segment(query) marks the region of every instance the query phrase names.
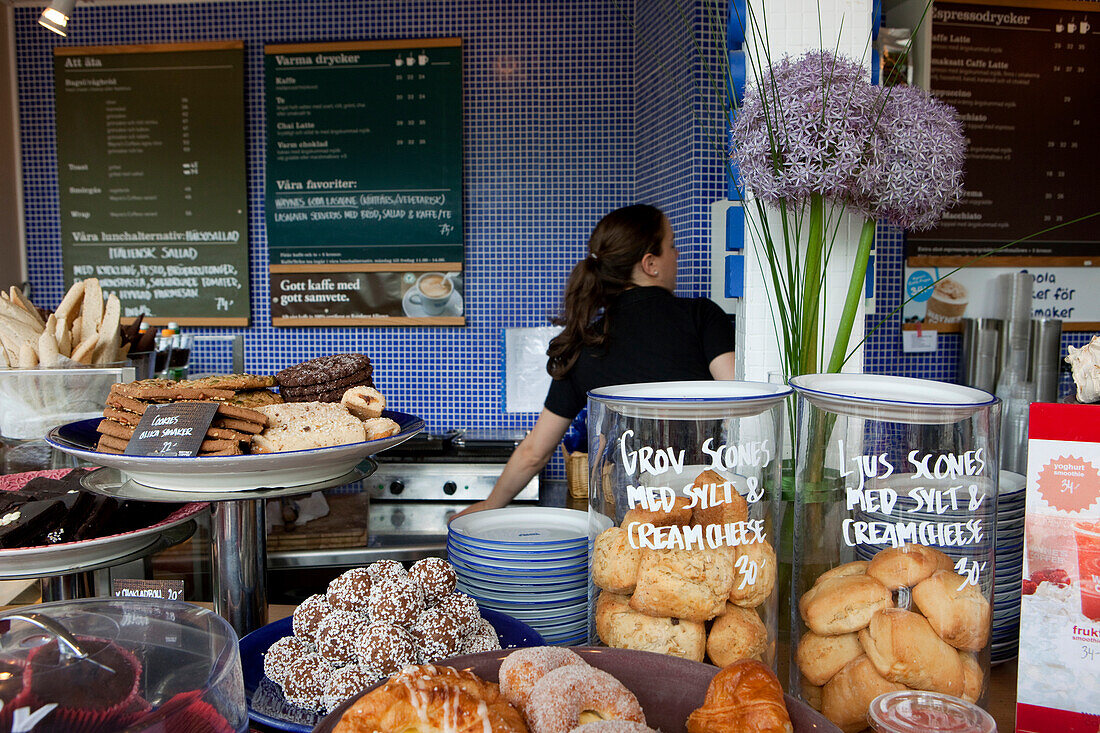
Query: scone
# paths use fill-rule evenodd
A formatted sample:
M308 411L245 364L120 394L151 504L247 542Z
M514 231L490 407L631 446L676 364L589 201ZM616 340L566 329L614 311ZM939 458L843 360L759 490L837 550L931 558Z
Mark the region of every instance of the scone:
M962 577L952 571L940 570L917 585L912 592L914 602L927 619L932 628L944 641L960 650L976 652L984 648L989 640L991 621L991 606L979 587L969 583Z
M904 685L892 682L882 677L866 655L862 655L847 664L822 688L821 699L821 713L846 733L858 733L868 726L867 712L872 701L881 694L908 689Z
M893 607L894 603L891 592L877 580L866 575L842 575L819 582L803 595L799 602L800 613L807 626L815 633L822 635L833 635L853 632L866 627L874 613L882 609Z
M694 550L672 550L646 551L641 561L637 584L629 606L635 610L652 616L679 618L703 623L722 612L733 584L733 560L728 550L703 548Z
M823 636L811 632L805 633L799 642L796 652L796 658L799 669L810 684L817 686L822 686L850 661L862 655L864 651L856 633L850 633L831 636Z
M878 672L886 679L913 688L960 696L964 688L964 668L957 651L940 638L921 614L892 607L875 613L867 628L858 632L861 645Z
M866 568L866 574L877 579L890 590L897 590L903 587L913 587L939 570L950 570L954 567L951 559L941 551L921 545L908 544L895 548L888 548L877 553Z
M611 647L647 651L679 657L696 661L703 661L706 648L706 632L704 624L676 618L657 618L632 610L628 605L629 597L604 592L597 599L596 619L597 633L602 642Z
M271 453L319 448L361 442L367 438L363 423L338 404L315 402L287 402L289 403L260 406L254 409L267 417L268 425L264 430L252 438L251 449L253 453Z
M976 654L969 652L960 651L959 655L963 670L963 690L960 697L972 703L977 702L984 690L985 676L981 668Z
M600 534L595 541L592 553L592 576L594 584L604 590L616 593L629 594L634 591L643 554L643 550L631 547L626 530L619 527L611 527Z
M709 498L712 490L708 487L715 486L713 490L719 500L723 502L704 508L700 505L695 506L692 511L691 524L705 526L713 524L725 525L730 523L745 522L748 518L748 506L746 501L737 491L730 481L713 470L707 470L695 478L694 487L698 490L704 490ZM725 501L727 483L730 502Z
M748 608L754 608L763 604L770 596L775 586L777 568L775 551L767 541L733 546L734 578L728 599L731 603ZM749 582L750 571L750 563L755 569L755 582Z
M832 578L854 575L865 575L870 561L853 561L835 567L821 574L814 582L815 585Z
M685 497L676 496L670 510L666 512L661 509L652 510L641 507L636 507L627 511L620 525L623 529L628 529L632 523L649 524L655 526L671 526L676 525L685 526L691 523L692 511L689 507L690 500Z
M723 614L715 619L708 636L706 648L711 661L720 668L742 659L754 659L761 660L767 648L767 629L755 610L727 603Z

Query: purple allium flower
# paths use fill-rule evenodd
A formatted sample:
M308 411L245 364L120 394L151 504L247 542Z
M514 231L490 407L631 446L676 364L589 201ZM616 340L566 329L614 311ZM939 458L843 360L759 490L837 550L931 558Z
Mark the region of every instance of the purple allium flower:
M898 86L882 91L885 96L880 123L881 136L876 137L859 183L869 202L870 216L886 219L904 228L917 230L930 228L938 222L945 209L958 202L961 197L965 156L965 141L960 121L953 107L939 101L923 90L910 86Z
M869 140L874 134L881 104L876 90L864 78L865 70L852 60L821 50L811 50L794 59L785 57L747 90L732 130L731 160L738 166L743 184L757 197L768 203L805 202L813 193L859 206L852 196L857 190L856 183L863 169Z

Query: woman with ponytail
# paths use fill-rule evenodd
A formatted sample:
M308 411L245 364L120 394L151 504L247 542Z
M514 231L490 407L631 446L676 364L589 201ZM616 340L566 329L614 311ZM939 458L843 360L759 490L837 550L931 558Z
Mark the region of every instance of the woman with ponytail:
M573 419L586 404L589 389L628 383L734 378L733 330L728 317L712 300L675 297L677 254L669 220L659 209L648 205L633 205L614 210L601 219L589 237L588 255L574 266L566 286L562 314L553 321L564 328L549 344L547 369L553 380L537 423L513 453L488 498L472 505L459 514L503 507L547 464Z

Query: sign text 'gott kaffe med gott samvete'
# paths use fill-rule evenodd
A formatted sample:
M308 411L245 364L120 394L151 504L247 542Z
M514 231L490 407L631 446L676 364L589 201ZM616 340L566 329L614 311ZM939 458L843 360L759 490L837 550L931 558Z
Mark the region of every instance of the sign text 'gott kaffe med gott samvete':
M104 288L119 295L123 319L142 316L155 326L173 321L183 325L247 326L250 312L248 253L247 183L245 163L243 41L202 43L54 48L54 70L61 238L66 283L95 276Z
M463 277L462 106L462 45L457 37L392 41L271 45L264 47L267 136L265 193L272 321L274 326L394 325L464 325Z

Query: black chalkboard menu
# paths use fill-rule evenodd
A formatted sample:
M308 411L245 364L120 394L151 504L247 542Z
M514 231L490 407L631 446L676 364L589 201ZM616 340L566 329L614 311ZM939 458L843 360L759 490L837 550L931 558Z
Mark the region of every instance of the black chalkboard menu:
M272 322L277 326L382 325L463 325L462 50L460 38L278 45L265 46L266 152L266 218L270 269Z
M907 255L912 266L955 265L995 248L1099 210L1095 180L1100 166L1100 137L1095 126L1100 110L1100 12L1093 2L948 2L937 0L931 15L931 87L934 95L958 109L968 140L964 200L934 229L907 235ZM987 265L1021 265L1076 266L1091 264L1100 254L1100 225L1095 218L1031 238L979 263Z
M61 238L66 279L99 277L102 287L119 295L124 318L142 315L152 324L246 326L249 318L248 232L245 155L243 41L210 43L54 48L54 69Z

